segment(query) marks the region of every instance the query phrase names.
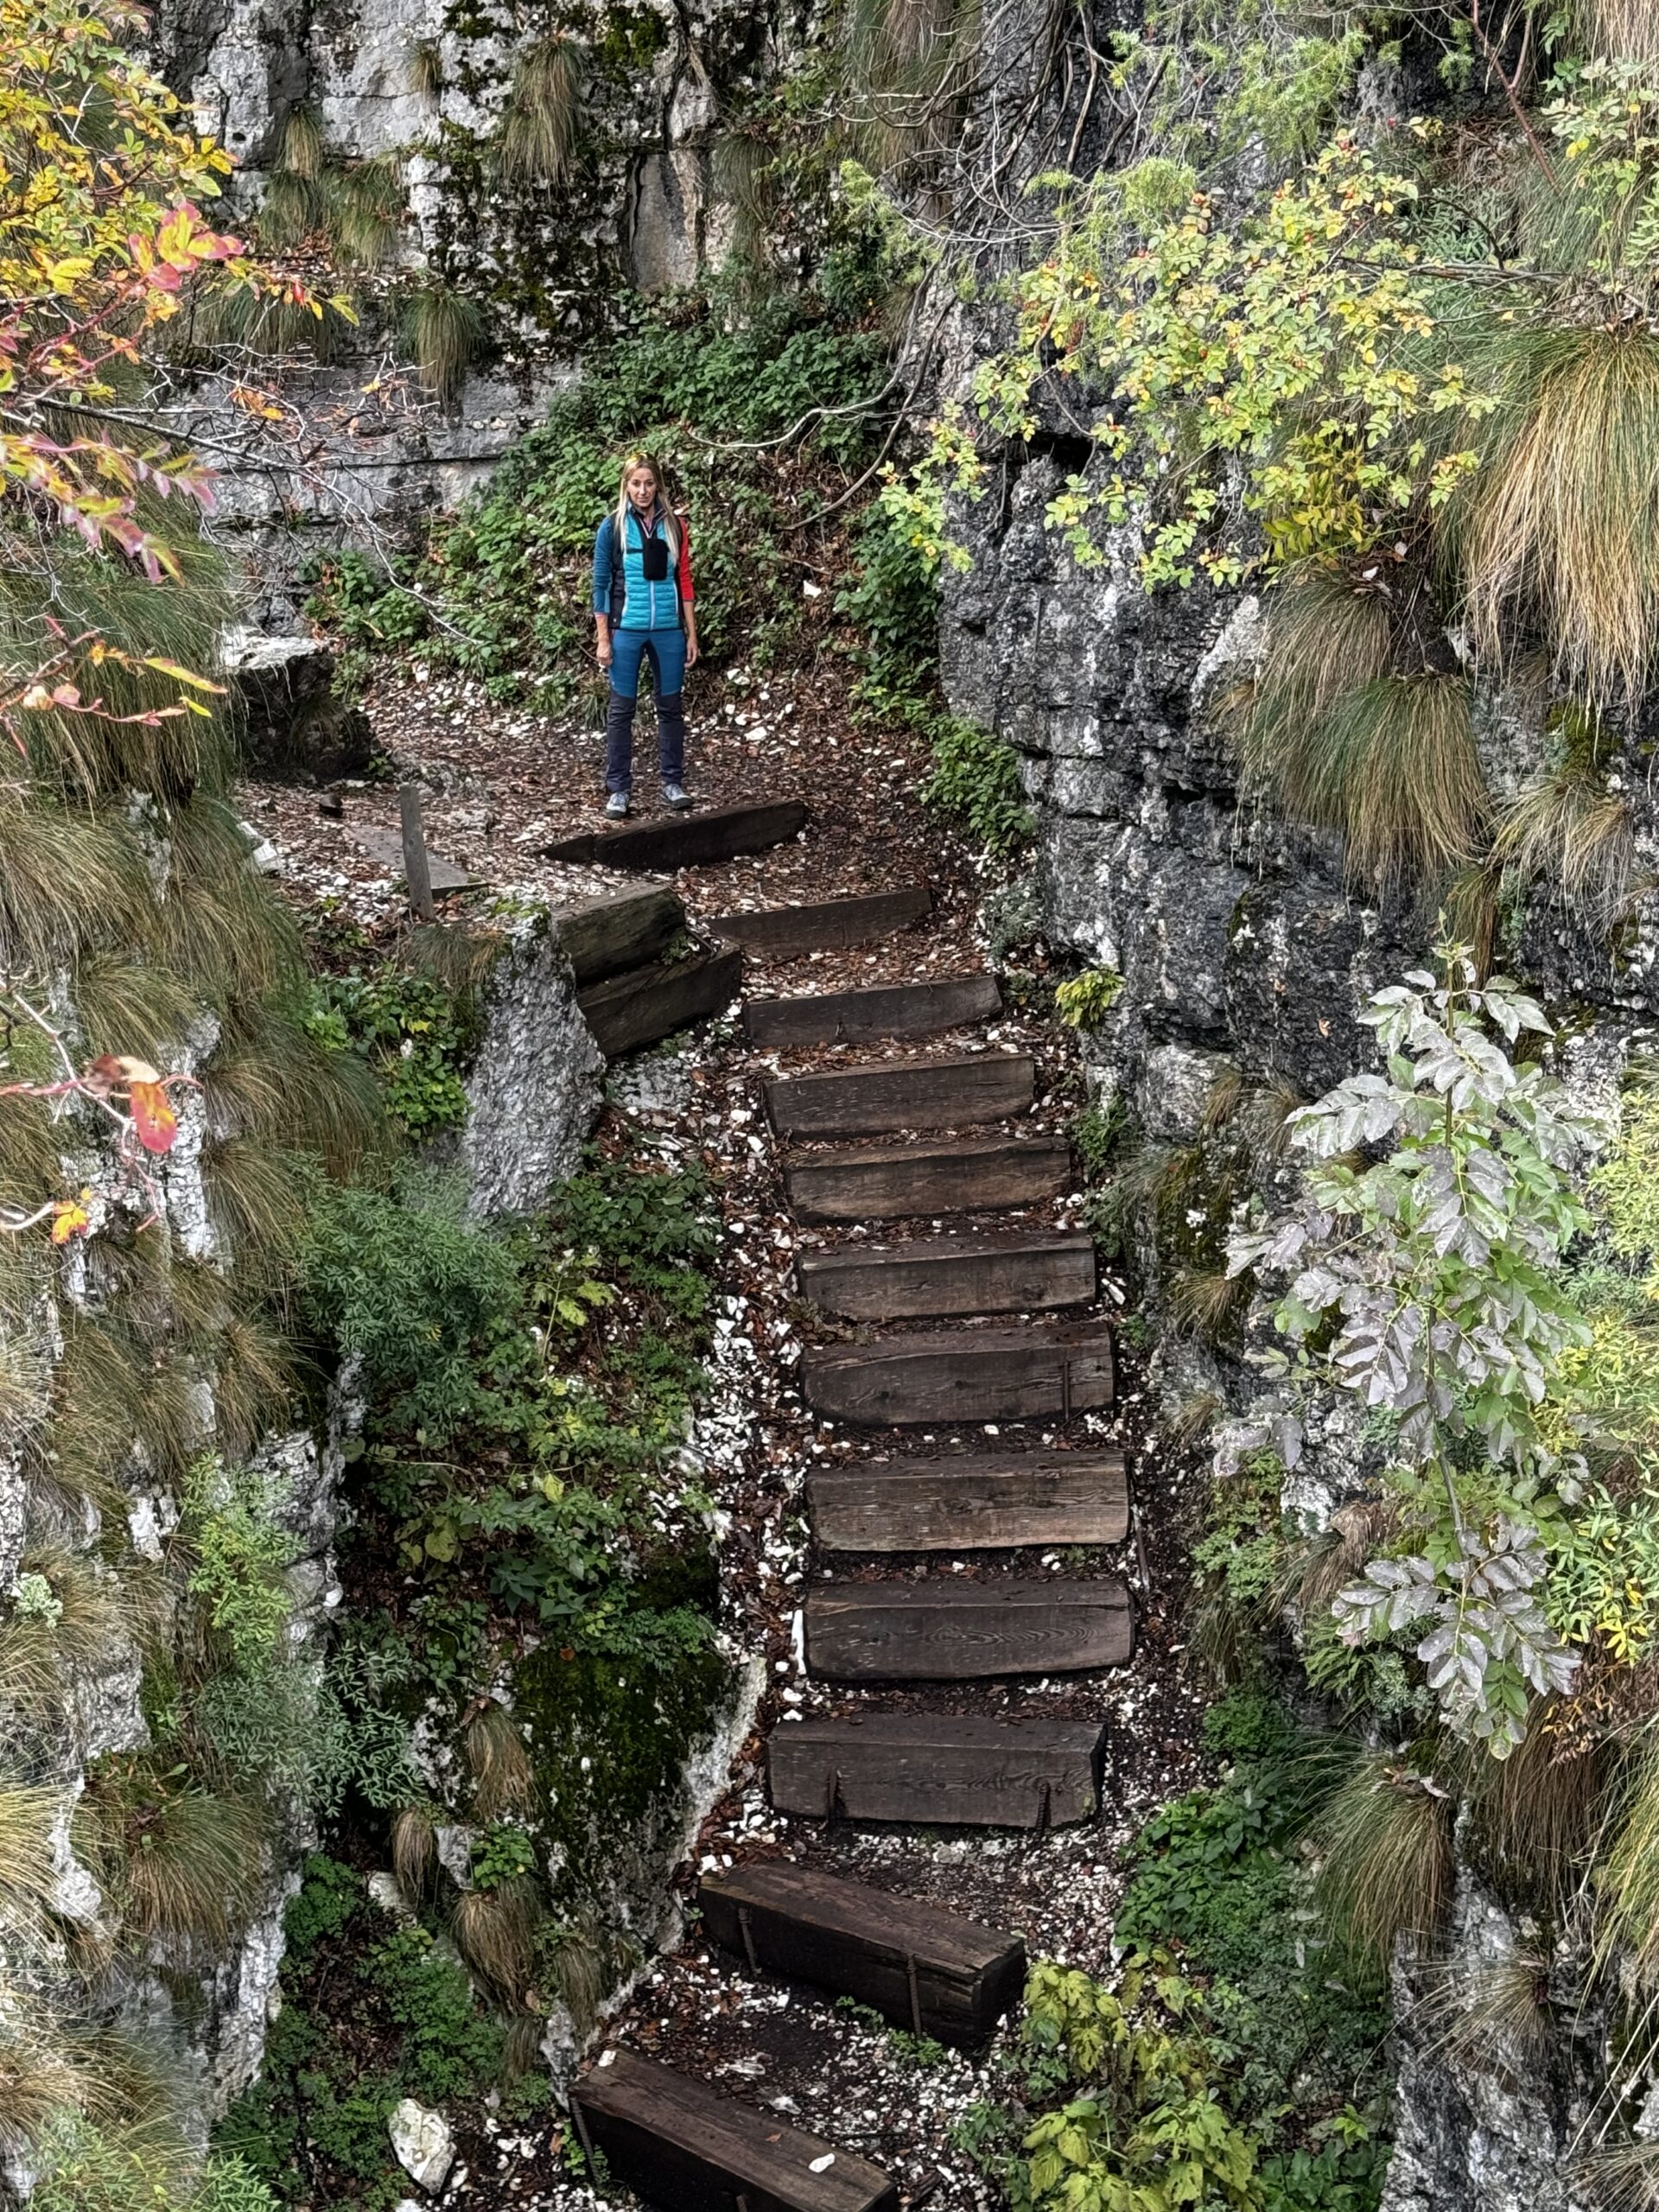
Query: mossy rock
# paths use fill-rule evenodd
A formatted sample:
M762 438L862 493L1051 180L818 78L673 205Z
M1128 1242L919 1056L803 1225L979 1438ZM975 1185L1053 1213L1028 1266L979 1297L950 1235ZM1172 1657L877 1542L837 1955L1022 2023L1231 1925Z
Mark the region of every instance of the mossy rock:
M644 1868L680 1816L684 1765L694 1751L709 1741L734 1691L734 1672L729 1662L712 1643L664 1660L585 1652L550 1640L519 1665L511 1690L513 1710L529 1727L532 1759L549 1807L549 1839L565 1853L558 1884L588 1900L600 1880L608 1890L627 1880L630 1863ZM658 1605L707 1606L714 1572L712 1560L696 1555L663 1562L641 1584Z

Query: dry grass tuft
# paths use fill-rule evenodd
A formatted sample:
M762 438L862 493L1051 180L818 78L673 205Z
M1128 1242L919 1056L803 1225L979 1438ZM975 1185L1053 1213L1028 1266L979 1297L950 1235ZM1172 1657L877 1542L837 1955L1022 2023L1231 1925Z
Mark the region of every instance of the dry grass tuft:
M267 1815L263 1805L250 1797L177 1783L143 1758L110 1761L92 1777L75 1819L132 1932L226 1945L255 1909L263 1893Z
M363 161L330 173L323 189L327 230L342 266L365 270L380 269L396 257L403 229L404 202L400 166L394 155Z
M466 1731L466 1754L474 1783L474 1809L477 1818L490 1822L512 1811L530 1812L537 1798L533 1770L519 1728L505 1708L492 1700L470 1721Z
M1659 339L1644 329L1554 327L1509 333L1500 360L1502 399L1489 437L1487 462L1473 482L1471 511L1462 550L1465 616L1478 645L1497 658L1536 632L1552 639L1557 676L1597 702L1642 696L1649 679L1659 619Z
M1217 1392L1207 1390L1195 1393L1182 1402L1169 1419L1166 1427L1169 1438L1179 1448L1186 1448L1197 1444L1207 1433L1224 1408L1224 1401Z
M325 134L321 117L314 105L302 102L291 107L283 124L275 168L285 174L315 182L322 178L327 161Z
M438 1808L425 1802L405 1806L395 1815L391 1830L392 1872L401 1891L412 1905L429 1897L438 1871L435 1831L442 1818Z
M410 90L423 105L435 107L441 98L443 87L443 67L441 47L436 39L413 40L409 49L408 62Z
M24 1933L36 1929L53 1904L57 1886L52 1832L60 1796L52 1789L0 1781L0 1928Z
M1556 2024L1549 1998L1549 1960L1542 1952L1524 1948L1507 1957L1475 1967L1444 1967L1430 1975L1423 2004L1446 2024L1427 2046L1433 2052L1466 2065L1512 2070L1536 2063L1548 2048Z
M1577 11L1583 34L1599 54L1610 59L1628 59L1652 67L1659 67L1659 15L1649 0L1579 0Z
M1256 1281L1250 1269L1230 1277L1223 1268L1180 1269L1172 1281L1167 1298L1168 1313L1176 1329L1212 1344L1235 1333L1247 1310Z
M454 397L482 340L485 327L482 312L473 300L447 286L433 283L411 292L399 322L402 341L414 355L421 381L435 397L446 401Z
M567 181L574 167L582 118L582 80L576 48L569 38L554 35L535 41L520 56L503 114L497 144L497 161L502 176L518 182L557 185Z
M1317 1878L1319 1902L1358 1964L1377 1975L1386 1974L1397 1939L1404 1935L1426 1942L1436 1935L1450 1896L1452 1877L1452 1803L1426 1777L1408 1770L1386 1752L1363 1754L1325 1807L1315 1832L1321 1860Z
M1500 821L1491 855L1494 866L1514 870L1525 882L1545 884L1557 899L1577 911L1594 927L1608 930L1627 912L1637 885L1634 823L1628 800L1607 790L1594 771L1572 762L1534 779L1515 798Z
M522 2008L532 1982L536 1934L541 1917L540 1890L534 1876L517 1876L490 1890L469 1890L458 1895L451 1917L451 1932L465 1961L503 2005Z
M1305 1613L1321 1611L1331 1605L1338 1592L1357 1579L1367 1561L1386 1547L1398 1522L1398 1499L1387 1496L1351 1501L1332 1514L1323 1541L1316 1541L1306 1553L1295 1593L1298 1608Z
M540 1948L553 1990L568 2008L579 2030L585 2033L593 2025L608 1985L606 1955L591 1923L580 1919L560 1924L543 1932Z

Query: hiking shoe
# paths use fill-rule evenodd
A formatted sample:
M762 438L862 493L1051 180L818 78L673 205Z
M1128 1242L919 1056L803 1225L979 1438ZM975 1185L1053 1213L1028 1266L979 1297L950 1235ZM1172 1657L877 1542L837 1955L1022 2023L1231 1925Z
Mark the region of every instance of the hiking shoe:
M628 816L630 806L629 794L623 792L613 792L607 798L605 809L606 818L615 820L623 820Z
M671 783L664 785L662 796L666 805L674 810L683 810L689 809L692 803L685 790L679 785Z

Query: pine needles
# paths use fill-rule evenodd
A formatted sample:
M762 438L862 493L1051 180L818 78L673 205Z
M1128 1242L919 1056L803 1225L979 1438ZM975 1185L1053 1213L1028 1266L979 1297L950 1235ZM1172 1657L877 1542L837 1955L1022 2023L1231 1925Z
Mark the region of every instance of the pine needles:
M582 82L575 48L566 36L547 36L532 42L520 56L503 113L497 143L497 163L502 178L517 182L555 186L566 182L573 169L581 124Z

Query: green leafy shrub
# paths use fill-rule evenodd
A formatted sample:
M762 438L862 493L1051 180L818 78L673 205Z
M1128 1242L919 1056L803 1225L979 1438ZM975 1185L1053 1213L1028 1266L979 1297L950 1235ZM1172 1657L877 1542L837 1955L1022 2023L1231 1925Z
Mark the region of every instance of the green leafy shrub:
M296 1555L294 1539L276 1520L276 1500L269 1480L248 1467L229 1469L214 1455L195 1460L187 1473L180 1534L191 1555L186 1586L204 1601L208 1625L225 1642L232 1669L247 1676L266 1673L283 1637L293 1603L283 1574Z
M1115 969L1096 966L1061 982L1055 990L1056 1008L1064 1024L1074 1029L1091 1029L1099 1027L1121 995L1125 979Z
M934 726L931 745L931 769L924 786L924 798L931 807L957 824L985 851L999 858L1009 859L1032 840L1036 826L1023 794L1016 753L1004 740L967 723L945 716Z
M389 962L371 971L320 976L313 983L304 1026L313 1038L332 1049L351 1048L371 1066L379 1080L387 1109L417 1143L463 1123L469 1110L461 1073L478 1046L478 1016L474 994L456 994L433 977Z

